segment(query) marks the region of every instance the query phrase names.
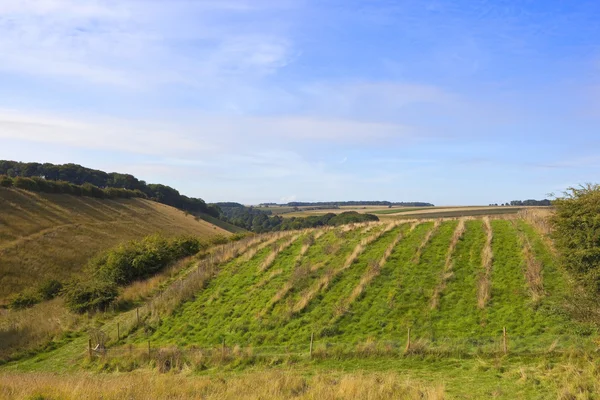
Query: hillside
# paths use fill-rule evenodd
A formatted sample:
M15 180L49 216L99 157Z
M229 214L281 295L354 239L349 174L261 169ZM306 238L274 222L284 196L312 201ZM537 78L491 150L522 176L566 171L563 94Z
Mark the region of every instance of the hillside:
M36 193L15 189L0 188L0 271L0 305L9 296L30 285L39 283L49 278L64 279L79 271L90 257L101 251L128 240L141 238L147 235L159 232L169 236L187 234L207 237L219 234L228 235L227 231L172 207L155 202L141 199L100 199L59 194Z
M246 261L243 257L224 264L207 288L178 312L176 316L163 319L152 338L155 343L208 346L218 344L225 338L228 342L246 346L283 345L305 345L312 332L319 341L354 345L368 339L401 344L409 327L413 337L439 343L448 340L467 346L470 340L493 345L505 326L515 339L513 345L524 348L550 345L555 339L572 334L573 325L560 313L552 313L559 305L567 290L564 278L554 263L542 240L532 227L518 219L464 219L456 220L377 224L368 228L332 229L316 233L288 234L273 245L262 249Z
M234 377L226 375L220 379L244 386L272 372L278 398L289 398L298 388L297 381L309 394L311 390L334 390L339 374L350 380L356 393L387 388L375 398L390 398L408 389L408 398L552 398L594 393L598 374L586 360L597 348L598 332L594 326L574 319L569 309L575 290L570 279L558 265L547 238L526 220L514 215L509 217L414 220L398 220L259 235L213 248L207 256L187 262L172 284L163 288L138 309L102 314L89 321L90 329L68 335L39 354L5 365L0 370L37 372L12 383L8 374L2 383L26 394L31 380L38 382L53 379L46 372L71 372L71 380L89 381L87 375L76 375L83 370L121 371L118 376L134 385L136 374L125 375L121 372L147 368L156 372L183 371L214 375L236 371ZM107 346L107 353L89 356L88 339L97 344L101 337ZM319 382L307 377L324 369L331 375L322 389ZM68 397L70 385L66 379L57 396ZM99 388L87 394L100 399ZM213 383L202 390L216 390ZM224 398L238 398L243 391ZM384 385L380 373L388 373Z

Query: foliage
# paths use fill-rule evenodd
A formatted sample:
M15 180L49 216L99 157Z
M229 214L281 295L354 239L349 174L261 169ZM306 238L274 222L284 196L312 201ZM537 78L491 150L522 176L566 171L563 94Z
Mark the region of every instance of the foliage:
M377 216L370 214L364 214L356 212L346 212L338 214L330 213L319 215L304 217L300 217L284 218L280 216L271 216L271 211L266 211L251 207L246 207L237 203L217 203L222 213L221 218L230 223L256 233L260 233L276 231L294 230L327 226L336 226L344 224L377 221L379 220Z
M600 293L600 185L594 184L588 184L577 188L570 188L564 193L564 197L556 199L554 203L556 210L553 220L555 245L560 252L565 266L580 282L595 293Z
M15 296L10 300L9 307L13 309L22 309L31 307L45 300L50 300L59 295L63 287L62 283L54 279L50 279L40 284L37 289L28 289L23 291Z
M8 176L0 176L0 186L5 187L13 187L29 191L60 194L68 194L78 196L82 196L100 198L135 198L133 197L148 198L145 194L138 190L132 190L120 188L111 188L101 189L94 185L87 183L82 185L78 185L63 181L53 181L38 177L29 178L25 177L20 177L12 178Z
M208 245L193 237L181 237L173 239L169 239L157 234L138 241L133 241L123 244L112 250L107 251L91 261L88 267L93 277L120 285L124 285L139 279L143 279L152 275L178 259L195 254Z
M56 165L48 163L26 163L4 160L0 160L0 174L15 179L14 184L18 181L19 187L28 190L61 193L70 193L66 184L71 184L72 194L97 197L145 197L187 211L205 213L216 217L220 214L218 208L208 207L202 199L189 197L182 195L176 190L168 186L157 184L147 184L144 180L139 180L130 174L114 173L107 173L103 171L90 169L76 164L68 164ZM9 185L8 180L1 178L2 186ZM62 182L55 185L49 182ZM33 178L34 182L26 179Z
M8 306L13 309L22 309L30 307L40 302L41 301L41 297L38 292L30 290L26 290L18 294L12 298Z
M434 205L430 203L424 202L400 202L378 201L336 201L332 202L290 202L285 205L294 207L309 206L377 206L393 206L416 207L433 207Z
M118 297L118 286L113 282L106 281L99 279L92 279L88 280L76 280L71 282L66 285L64 290L65 304L72 312L81 313L92 310L103 311Z
M49 300L54 298L59 295L63 288L63 284L59 281L54 279L50 279L42 283L38 290L40 297L44 300Z
M67 285L64 291L67 305L72 311L79 312L90 310L102 310L116 298L118 294L117 287L150 277L178 260L195 254L202 250L207 249L210 244L221 244L229 239L219 236L212 238L210 243L204 242L195 237L185 236L168 239L156 233L143 239L122 244L111 250L104 252L89 262L87 268L90 278L84 281L76 280Z
M512 206L551 206L552 202L548 199L538 200L528 199L530 200L523 200L525 201L518 200L514 200L510 202L511 207Z

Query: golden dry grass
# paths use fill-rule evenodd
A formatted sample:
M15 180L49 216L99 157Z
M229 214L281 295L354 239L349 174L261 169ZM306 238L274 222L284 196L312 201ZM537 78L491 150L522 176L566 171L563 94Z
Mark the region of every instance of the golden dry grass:
M0 280L0 305L8 296L46 279L66 280L79 271L92 256L121 242L140 238L158 232L168 236L187 234L208 237L218 234L229 235L227 231L171 207L151 201L139 199L99 199L66 195L35 193L14 189L0 188Z
M55 299L37 305L29 309L19 310L0 310L0 360L5 359L17 352L36 348L45 344L49 339L58 335L67 330L71 330L79 325L84 317L68 312L64 306L62 299Z
M531 294L532 299L534 303L538 302L544 295L544 289L542 272L543 266L541 262L536 258L530 242L526 235L521 231L519 231L519 238L522 248L523 260L525 264L524 275Z
M361 240L360 244L357 244L353 251L346 259L343 265L339 268L330 270L312 287L307 290L302 294L301 299L292 307L292 313L296 313L301 312L320 291L327 289L332 279L350 267L364 251L366 247L385 233L388 232L400 224L396 222L388 224L382 229Z
M347 312L353 302L360 297L364 290L370 283L373 279L379 275L381 270L385 265L388 259L391 255L394 249L403 237L403 233L401 231L388 246L385 251L383 256L377 261L370 263L366 271L357 285L348 297L337 310L337 315L338 317ZM413 229L415 225L412 226L411 229Z
M490 219L486 217L483 219L484 223L484 227L486 234L486 241L482 251L482 263L483 271L478 282L477 294L478 306L481 310L485 307L490 298L491 292L491 275L493 259L492 245L493 235Z
M427 245L431 239L433 235L437 230L441 224L442 220L441 219L437 219L434 223L432 229L429 230L413 256L412 261L414 264L418 264L420 260L422 252Z
M261 264L259 268L259 272L263 272L270 268L273 264L277 256L283 251L292 245L300 236L300 233L291 237L284 242L274 247L265 260Z
M446 254L445 264L440 282L434 290L431 302L431 308L435 309L439 306L439 302L441 294L444 290L449 280L453 274L452 270L454 265L453 260L453 256L455 248L465 231L465 219L460 219L454 232Z
M256 373L246 373L238 375L202 376L190 376L186 374L157 374L153 372L96 375L92 374L60 375L44 373L19 374L13 373L0 375L0 400L48 399L75 400L167 399L175 400L194 399L316 399L324 400L347 399L443 399L445 391L443 386L426 386L417 382L407 380L394 373L348 373L344 374L322 373L306 377L292 371L271 371Z

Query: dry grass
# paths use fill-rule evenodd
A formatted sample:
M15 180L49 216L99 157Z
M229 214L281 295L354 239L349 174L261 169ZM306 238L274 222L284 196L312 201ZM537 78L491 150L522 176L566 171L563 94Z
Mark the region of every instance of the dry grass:
M217 234L230 235L223 230L174 208L154 202L140 199L98 199L66 195L35 193L14 189L0 188L0 257L2 261L2 273L0 277L0 304L13 294L47 279L65 280L71 278L74 273L78 273L90 258L99 252L111 248L120 243L159 232L167 236L186 234L208 237Z
M295 261L294 269L290 278L271 299L267 305L258 315L260 317L266 315L279 301L285 297L298 281L306 277L311 272L311 266L303 265L302 261L307 252L326 231L324 230L319 230L308 235L304 240L303 245L299 254L296 258ZM259 288L276 276L280 274L284 271L280 269L270 274L267 278L262 280L259 284Z
M189 266L195 260L194 257L187 257L168 267L159 273L145 280L136 281L123 289L117 300L117 303L125 302L123 303L139 302L149 299L160 287L170 280L174 278L179 274L181 270Z
M37 348L46 344L49 340L58 336L65 331L75 329L82 321L82 317L71 313L67 311L63 304L62 299L55 299L37 305L29 309L19 310L0 310L0 359L5 359L16 353Z
M340 268L327 271L315 285L303 293L300 300L292 307L292 314L301 312L320 291L327 289L332 279L350 267L364 251L366 247L385 233L388 232L400 224L396 221L395 223L387 224L384 229L378 231L364 239L355 247L353 251L346 259L344 263Z
M364 290L370 283L373 279L379 275L381 270L385 265L388 259L391 255L394 249L403 237L403 233L401 231L386 249L383 256L377 261L369 263L367 270L357 285L353 290L348 298L343 302L342 306L338 308L336 313L338 317L344 314L350 307L353 302L361 296ZM414 229L415 224L411 229Z
M439 306L439 302L441 295L445 289L448 282L453 275L452 271L454 266L453 256L456 246L463 235L465 231L465 219L460 219L454 232L446 254L445 264L440 282L434 290L431 302L431 308L435 309Z
M257 248L266 246L279 238L280 234L270 234L266 235L253 236L236 242L230 242L226 244L214 247L209 254L189 268L184 276L180 279L178 283L170 285L149 303L150 316L154 319L160 319L162 316L169 315L182 303L193 298L199 291L203 289L219 270L220 266L238 257L245 261L250 253L256 253Z
M534 302L538 302L544 296L544 292L542 272L543 267L541 262L536 259L529 241L522 232L519 231L519 238L522 244L522 248L523 258L525 262L525 270L524 272L527 284L530 290L532 299Z
M518 217L524 220L534 227L538 232L544 236L549 236L552 232L552 225L549 218L553 215L553 210L550 208L528 208L522 210L518 213Z
M434 399L444 399L445 391L443 385L425 386L417 382L407 380L395 373L349 373L343 374L323 373L307 377L291 371L274 371L270 372L248 373L240 375L194 376L168 374L164 375L151 372L140 373L95 375L91 374L61 375L36 373L28 374L0 374L0 400L49 399L74 400L86 399L90 400L99 399L106 400L129 399L169 399L173 400L194 399L317 399L325 400L342 399Z
M263 240L253 246L246 252L244 256L244 260L247 261L251 260L259 251L275 243L280 239L289 235L289 232L279 232L271 234L258 236L262 238Z
M284 242L274 247L272 251L263 262L259 267L259 272L263 272L270 268L273 264L278 255L283 251L292 245L302 234L296 234Z
M486 231L486 241L482 251L482 263L483 271L478 282L478 289L477 293L478 307L483 310L490 298L491 292L491 275L493 259L492 245L493 233L489 217L483 218L485 233Z
M443 220L438 219L436 220L435 220L434 224L431 230L429 230L419 246L413 257L412 262L414 264L418 264L420 261L421 256L422 252L427 245L431 239L433 235L437 230L441 224Z

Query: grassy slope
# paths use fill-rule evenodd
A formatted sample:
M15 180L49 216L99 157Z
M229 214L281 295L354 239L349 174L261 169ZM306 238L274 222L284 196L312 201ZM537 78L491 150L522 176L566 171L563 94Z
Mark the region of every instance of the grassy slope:
M481 220L467 221L465 232L452 253L453 270L441 295L439 307L431 308L432 295L442 279L446 255L457 221L445 221L435 228L432 222L421 223L411 231L408 224L403 224L380 236L343 272L334 276L300 312L294 312L294 307L323 276L339 268L362 238L375 232L363 233L358 229L345 233L344 237L331 230L316 241L299 263L295 263L302 244L302 237L278 255L269 270L262 272L258 268L271 250L267 247L246 263L235 260L226 265L220 274L193 302L186 304L178 314L163 321L152 339L158 343L192 344L207 346L218 344L225 338L229 342L245 345L283 344L292 345L304 343L313 331L319 340L346 343L358 343L367 339L402 341L407 328L411 327L414 337L436 342L447 340L464 343L470 340L496 342L503 328L507 328L515 343L525 349L530 346L545 345L569 333L574 326L556 310L565 291L562 274L553 263L541 239L529 225L521 221L516 224L508 220L494 220L492 224L494 258L491 277L491 299L483 310L477 309L477 278L482 271L481 256L485 235ZM538 303L533 303L525 280L522 244L519 239L519 230L531 238L536 255L544 261L544 275L546 294ZM344 304L373 261L380 259L387 247L400 232L404 235L381 270L350 305L348 310L342 311ZM272 299L288 283L291 289L282 292L275 303ZM422 250L420 257L414 257L420 246ZM338 250L328 255L332 247Z
M240 233L249 232L245 229L237 226L221 220L212 216L206 214L198 214L198 217L207 222L232 233Z
M335 277L298 313L291 312L294 306L325 274L341 267L360 241L383 227L379 226L366 233L361 228L342 233L342 229L328 230L300 257L307 233L302 234L288 247L278 253L272 265L261 272L261 267L275 247L265 247L249 260L238 258L225 264L217 275L194 300L186 303L171 316L164 319L150 336L139 330L124 341L143 348L148 338L155 347L173 345L211 347L225 339L229 345L253 346L256 353L275 345L274 351L306 351L309 333L315 331L317 355L327 349L327 343L339 343L358 349L370 340L391 346L378 348L393 356L375 356L367 351L364 357L346 359L327 356L313 360L276 357L270 369L294 368L297 373L309 375L326 371L340 374L385 371L400 372L403 378L438 385L442 381L448 398L555 398L557 392L592 393L597 373L588 369L586 360L571 352L568 357L546 351L551 346L568 348L579 340L584 341L587 332L561 312L561 300L571 289L539 234L523 221L492 220L494 255L491 276L491 297L484 310L477 309L477 281L482 269L481 254L486 239L482 220L470 220L452 255L452 275L441 293L438 309L431 309L431 297L440 280L456 221L446 221L435 227L433 222L422 222L412 229L408 223L398 226L374 240L347 269ZM502 327L508 327L510 356L450 353L397 357L409 325L413 333L413 341L426 340L432 347L447 342L473 346L498 345ZM85 337L76 344L9 366L13 370L77 369L73 359L84 359ZM530 241L535 257L543 263L544 297L533 303L524 274L525 264L521 236ZM340 301L347 298L374 260L380 259L386 248L399 234L403 235L379 273L341 316L337 312ZM234 364L230 367L213 367L202 373L236 373L247 370ZM274 305L273 299L287 283L293 284ZM421 257L414 257L420 247Z
M90 257L123 241L140 238L149 234L160 232L166 235L191 234L205 237L228 232L209 223L195 218L169 206L141 199L124 199L108 200L65 195L42 194L12 189L0 188L0 271L0 303L8 296L28 286L49 278L65 279L82 267Z

